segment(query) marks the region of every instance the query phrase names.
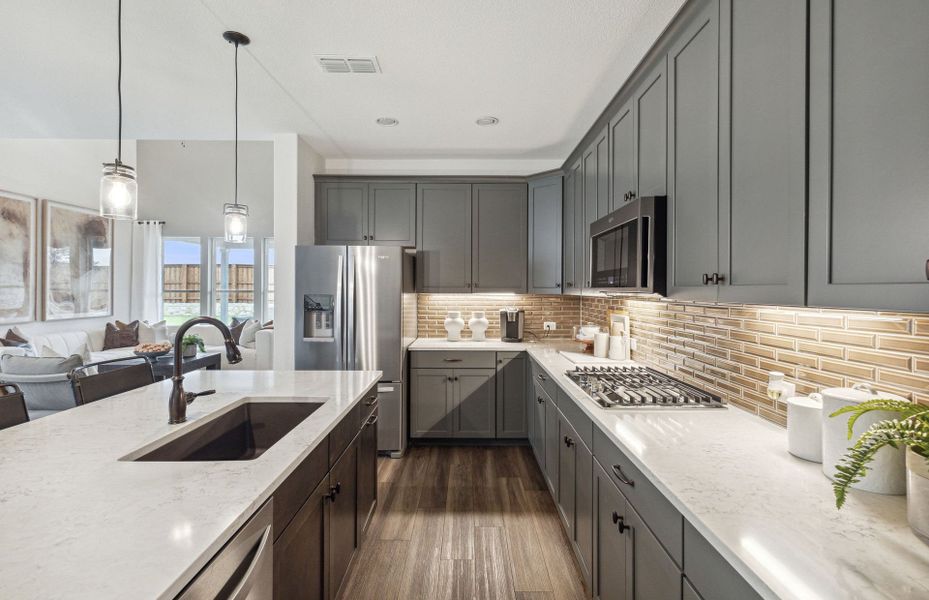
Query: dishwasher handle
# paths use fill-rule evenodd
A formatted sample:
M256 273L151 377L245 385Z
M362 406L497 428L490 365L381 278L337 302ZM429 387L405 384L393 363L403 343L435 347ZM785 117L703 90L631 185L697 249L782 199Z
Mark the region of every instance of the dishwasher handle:
M267 525L258 543L257 548L251 562L239 583L229 597L230 600L248 600L252 598L251 593L256 586L257 581L263 574L268 572L268 569L273 569L271 533L271 525Z

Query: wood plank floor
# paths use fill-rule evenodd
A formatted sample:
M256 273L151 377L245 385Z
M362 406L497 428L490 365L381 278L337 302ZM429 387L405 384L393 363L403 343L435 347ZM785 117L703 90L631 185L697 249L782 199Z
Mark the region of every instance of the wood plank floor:
M413 447L403 459L379 458L378 484L379 504L363 544L356 555L339 596L342 600L473 600L580 600L586 598L581 576L554 505L529 447Z

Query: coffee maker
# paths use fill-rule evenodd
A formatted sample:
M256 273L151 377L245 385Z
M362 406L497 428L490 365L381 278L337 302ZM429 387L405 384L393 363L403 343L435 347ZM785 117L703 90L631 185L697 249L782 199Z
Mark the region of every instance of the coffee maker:
M517 309L513 307L508 307L500 309L500 319L501 339L505 342L521 342L523 338L525 311L521 309Z

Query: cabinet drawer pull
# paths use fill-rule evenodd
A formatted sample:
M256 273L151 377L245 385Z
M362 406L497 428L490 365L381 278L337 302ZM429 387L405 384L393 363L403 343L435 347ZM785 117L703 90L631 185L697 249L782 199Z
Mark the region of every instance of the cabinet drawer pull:
M543 398L540 396L538 397L537 398L537 403L541 404L545 402Z
M543 373L539 373L538 375L537 373L537 379L542 382L547 381L547 379Z
M368 406L372 406L377 403L377 397L378 396L374 395L373 396L369 396L366 400L365 405Z
M564 442L567 447L572 447L575 443L573 439L568 436L564 436Z
M451 363L462 362L463 359L457 358L444 358L443 361L446 362Z
M615 476L623 483L632 487L634 487L634 481L626 477L619 465L612 465L612 469Z
M365 425L367 426L365 427L375 425L378 421L379 416L377 415L372 415L368 420Z

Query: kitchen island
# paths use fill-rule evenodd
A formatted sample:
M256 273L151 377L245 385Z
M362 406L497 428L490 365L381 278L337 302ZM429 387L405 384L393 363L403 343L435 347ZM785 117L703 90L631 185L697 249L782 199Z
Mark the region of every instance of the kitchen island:
M451 342L420 338L409 347L413 352L479 352L524 351L557 389L557 408L566 415L582 414L594 428L591 452L608 473L615 454L600 453L602 440L620 452L647 481L637 485L649 484L674 508L676 517L698 533L745 581L758 596L769 599L898 598L929 598L929 547L916 538L906 522L906 498L851 490L846 507L837 512L830 482L822 473L821 465L796 458L787 452L786 430L733 406L723 409L701 408L604 409L564 374L577 366L559 351L578 352L580 345L569 341L506 343L499 340ZM689 561L685 543L684 559L677 565L687 571ZM667 523L653 522L648 526L659 531Z
M0 432L0 597L22 599L174 598L228 540L329 435L369 395L381 372L337 372L199 371L186 376L185 385L190 391L217 389L217 394L199 398L187 408L188 422L169 426L167 402L172 383L168 380ZM210 415L243 401L247 397L263 400L322 402L320 407L274 445L253 460L214 462L133 462L126 460L198 426Z

